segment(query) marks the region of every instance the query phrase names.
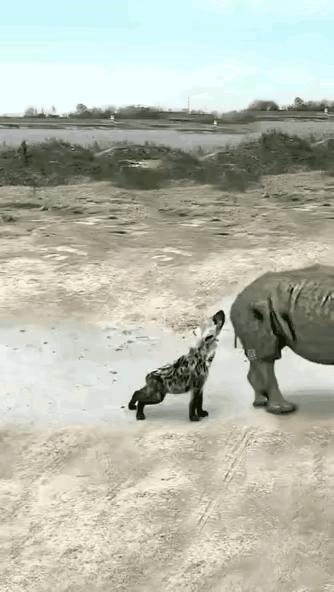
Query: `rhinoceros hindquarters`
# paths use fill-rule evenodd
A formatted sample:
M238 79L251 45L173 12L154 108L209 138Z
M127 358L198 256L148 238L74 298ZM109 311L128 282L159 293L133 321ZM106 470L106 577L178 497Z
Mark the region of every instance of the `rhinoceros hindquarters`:
M265 302L248 303L241 295L236 299L231 308L230 317L235 333L235 336L238 337L242 345L246 356L250 361L255 360L263 360L272 361L281 358L281 350L287 344L273 324L273 317L269 305Z
M256 407L265 407L268 412L276 414L283 414L290 413L296 410L296 405L285 400L278 386L274 370L275 360L281 358L281 350L286 344L286 339L279 328L273 325L270 303L265 301L252 303L241 294L236 299L231 308L230 317L236 335L240 340L250 364L248 379L254 390L255 396L253 404Z

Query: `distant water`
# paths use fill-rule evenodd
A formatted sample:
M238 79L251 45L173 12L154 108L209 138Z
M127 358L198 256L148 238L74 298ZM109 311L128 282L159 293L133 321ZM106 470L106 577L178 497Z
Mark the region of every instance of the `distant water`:
M318 135L334 135L334 121L290 121L273 122L267 121L258 122L254 127L255 132L243 134L232 134L216 132L188 132L169 129L144 129L103 129L97 128L83 129L79 128L61 129L0 128L0 146L18 146L24 139L31 143L41 142L52 138L59 139L85 146L98 142L100 146L105 147L117 142L125 141L143 144L147 141L187 150L202 147L207 150L228 144L237 144L244 140L258 137L261 133L273 129L302 136L311 134Z
M125 141L143 144L147 141L170 146L174 148L180 148L188 150L201 146L206 149L212 147L223 146L228 143L233 144L239 143L245 136L242 134L230 134L203 132L204 133L182 132L171 129L164 130L110 129L98 129L94 128L86 129L75 128L67 129L34 129L26 128L0 129L0 146L5 143L8 146L18 146L24 139L29 143L33 143L42 142L51 138L64 140L76 144L87 146L97 142L102 147L111 145L118 142Z

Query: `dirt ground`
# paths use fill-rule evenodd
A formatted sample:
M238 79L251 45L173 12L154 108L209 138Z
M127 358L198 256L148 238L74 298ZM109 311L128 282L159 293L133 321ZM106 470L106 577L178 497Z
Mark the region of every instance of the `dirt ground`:
M295 415L281 419L251 408L252 395L249 389L250 414L247 421L209 418L195 425L177 422L167 415L164 425L148 421L111 429L95 425L70 425L61 428L2 425L0 434L0 590L6 592L138 592L226 592L329 592L334 590L334 539L332 494L334 482L334 432L332 424L334 409L325 417ZM0 304L1 320L41 324L71 319L85 326L96 326L107 319L124 329L135 324L190 332L225 295L233 295L252 278L269 269L291 268L315 262L333 263L334 179L317 172L264 177L262 185L245 193L225 193L208 186L177 185L172 188L148 191L124 191L104 182L43 189L0 187L1 292Z

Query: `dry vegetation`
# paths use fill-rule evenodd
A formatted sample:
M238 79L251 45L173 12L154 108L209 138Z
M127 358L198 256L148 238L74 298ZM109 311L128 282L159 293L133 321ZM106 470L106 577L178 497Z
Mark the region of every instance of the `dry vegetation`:
M199 149L191 154L184 151L148 143L144 145L126 144L119 144L107 150L101 150L98 145L87 148L61 141L53 140L28 146L26 158L17 149L5 149L0 152L0 185L53 186L87 180L109 180L120 186L147 189L151 189L166 186L172 181L183 180L198 183L208 183L223 189L243 190L260 179L263 175L288 173L298 169L332 171L334 164L334 149L333 142L316 142L312 139L305 139L274 131L263 135L257 140L245 141L234 147L226 147L211 154L201 154Z

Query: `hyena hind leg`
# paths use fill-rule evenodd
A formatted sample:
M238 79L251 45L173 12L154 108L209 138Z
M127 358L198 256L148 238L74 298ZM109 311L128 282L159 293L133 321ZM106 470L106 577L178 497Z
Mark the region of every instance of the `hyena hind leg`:
M137 408L138 393L141 391L135 391L133 394L131 399L128 404L128 409L131 410L136 410Z
M152 391L152 386L149 384L138 390L134 392L131 399L128 404L128 410L134 410L138 409L137 403L142 402L145 404L152 404L160 402L160 401L154 391Z
M161 379L157 377L151 377L146 380L146 386L139 390L134 393L131 400L128 405L129 409L133 410L137 409L136 416L137 420L145 420L144 409L145 405L150 405L157 404L163 401L165 397L166 393L164 389L163 383Z

